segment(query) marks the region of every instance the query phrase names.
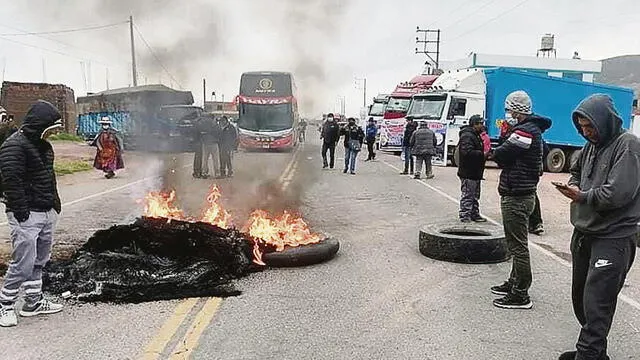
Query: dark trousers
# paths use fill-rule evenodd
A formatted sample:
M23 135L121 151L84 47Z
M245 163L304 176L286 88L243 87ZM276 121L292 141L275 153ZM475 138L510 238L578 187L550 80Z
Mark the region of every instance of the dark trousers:
M543 221L541 215L541 210L539 198L536 192L535 200L535 204L533 212L529 220L529 230L534 230L539 226L543 225Z
M407 173L413 173L414 171L414 160L411 153L411 147L405 146L403 146L404 156L405 156L404 163L404 172Z
M334 168L335 160L335 153L336 143L331 143L323 142L322 148L322 152L323 166L325 167L328 165L331 167L329 168ZM327 149L329 152L330 160L329 164L327 164Z
M220 160L220 172L222 176L226 176L225 175L229 176L233 175L232 156L232 151L227 149L221 148L220 149L219 154Z
M196 146L196 150L194 154L193 169L193 176L202 176L202 171L203 149L203 145L202 147L200 142Z
M461 192L459 216L460 219L477 219L480 217L479 208L479 201L481 193L481 180L465 179L461 178Z
M367 144L368 155L367 160L371 160L375 159L376 154L374 151L375 141L368 141Z
M501 209L503 220L503 227L508 248L513 257L513 264L509 280L513 285L513 292L518 295L523 296L528 296L528 291L532 282L532 276L528 243L528 223L535 204L535 194L521 196L501 196Z
M574 312L582 328L576 345L578 353L576 360L598 360L606 358L607 346L607 338L613 319L617 303L617 297L624 284L626 276L631 267L634 260L636 249L636 235L618 239L603 239L584 235L575 229L571 241L572 265L573 270L572 281L572 296Z

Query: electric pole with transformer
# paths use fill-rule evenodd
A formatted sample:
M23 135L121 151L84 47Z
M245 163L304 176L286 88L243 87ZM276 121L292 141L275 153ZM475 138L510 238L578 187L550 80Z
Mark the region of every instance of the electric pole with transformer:
M429 73L427 74L434 74L439 68L440 42L440 37L441 29L422 29L418 26L415 31L422 35L422 39L418 36L416 36L416 43L415 54L424 54L428 57L424 65L429 65L428 69ZM435 44L435 52L433 49L433 44ZM422 47L421 51L419 48L420 44Z

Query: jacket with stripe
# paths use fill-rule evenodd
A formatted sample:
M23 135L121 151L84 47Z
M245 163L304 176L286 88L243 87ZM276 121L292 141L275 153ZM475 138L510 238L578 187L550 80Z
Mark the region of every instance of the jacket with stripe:
M543 144L542 133L551 126L551 119L535 115L529 115L525 120L514 126L502 144L494 150L493 159L503 170L500 175L498 191L501 196L521 196L535 194L542 169Z

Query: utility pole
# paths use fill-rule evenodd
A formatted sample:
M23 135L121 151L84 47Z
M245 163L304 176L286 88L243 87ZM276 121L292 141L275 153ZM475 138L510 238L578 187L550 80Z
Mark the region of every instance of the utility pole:
M131 50L132 62L132 74L133 86L137 86L137 71L136 64L135 49L134 38L133 17L131 16L129 17L130 33Z
M415 31L423 35L422 40L416 35L416 45L415 52L416 54L420 53L426 55L428 59L425 63L425 65L430 65L436 69L439 69L440 41L440 29L433 30L427 29L422 29L418 26ZM435 51L431 50L433 46L430 44L435 44ZM422 45L422 49L420 51L417 45ZM435 40L432 39L435 33ZM431 55L435 55L435 59L431 56ZM430 68L430 73L432 73L432 68Z
M104 69L106 70L105 73L106 89L109 90L109 69L108 67Z
M206 86L206 80L207 79L203 78L203 110L204 108L206 112L206 99L207 95Z

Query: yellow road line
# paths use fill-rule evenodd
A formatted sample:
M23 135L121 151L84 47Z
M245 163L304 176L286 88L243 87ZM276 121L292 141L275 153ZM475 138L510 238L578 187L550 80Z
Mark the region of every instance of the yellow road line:
M155 360L159 358L165 348L187 316L198 301L198 298L189 298L179 303L176 307L172 315L164 324L148 345L139 360Z
M222 301L222 298L210 298L205 304L195 317L190 327L183 338L175 347L169 359L176 360L188 359L195 349L202 334L212 320Z

